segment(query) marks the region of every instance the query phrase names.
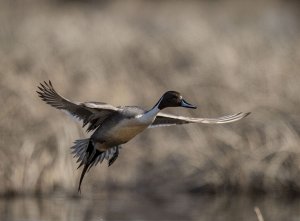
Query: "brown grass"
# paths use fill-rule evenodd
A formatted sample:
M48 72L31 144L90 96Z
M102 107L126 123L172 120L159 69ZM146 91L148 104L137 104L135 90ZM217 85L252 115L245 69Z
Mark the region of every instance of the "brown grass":
M83 184L83 192L110 191L114 188L129 188L135 191L156 193L162 195L182 191L200 192L224 190L280 193L300 191L300 132L299 103L300 38L299 19L294 2L269 1L107 1L82 3L78 1L0 1L0 102L2 106L0 114L0 192L6 194L14 192L23 193L50 193L54 191L73 193L76 189L79 172L70 154L70 147L75 139L87 136L80 127L63 114L39 100L34 90L40 81L51 79L58 91L70 99L82 101L89 100L104 101L117 105L140 105L150 108L164 91L171 89L179 90L190 102L199 106L198 110L171 109L166 111L186 115L211 117L243 111L252 111L252 115L242 121L222 126L190 125L149 130L125 145L117 162L108 170L106 164L91 170Z

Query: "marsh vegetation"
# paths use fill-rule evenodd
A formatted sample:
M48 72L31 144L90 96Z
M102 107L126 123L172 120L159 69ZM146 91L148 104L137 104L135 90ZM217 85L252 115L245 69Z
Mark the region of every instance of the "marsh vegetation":
M171 198L175 193L188 194L232 192L237 193L294 196L300 194L300 107L299 102L300 86L300 31L298 6L296 1L127 1L60 1L34 0L20 1L2 0L0 4L0 87L0 191L2 195L23 194L61 194L75 196L79 173L69 149L75 139L87 137L82 128L62 113L44 104L37 96L35 90L39 82L50 79L64 96L75 101L102 101L117 105L141 105L147 108L151 107L164 91L171 89L179 90L190 102L199 106L197 110L169 109L167 112L192 116L212 117L243 111L253 113L248 118L232 124L220 126L194 125L151 129L124 146L117 162L109 170L105 164L92 169L87 175L83 185L83 192L86 197L116 190L128 191L156 198Z

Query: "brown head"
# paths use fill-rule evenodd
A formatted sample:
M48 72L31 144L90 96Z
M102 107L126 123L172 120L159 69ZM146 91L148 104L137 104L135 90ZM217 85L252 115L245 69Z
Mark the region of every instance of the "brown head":
M168 107L180 107L191 108L196 109L197 107L193 105L188 103L188 102L183 99L179 92L173 91L168 91L164 93L164 94L161 98L158 103L158 108L161 110Z

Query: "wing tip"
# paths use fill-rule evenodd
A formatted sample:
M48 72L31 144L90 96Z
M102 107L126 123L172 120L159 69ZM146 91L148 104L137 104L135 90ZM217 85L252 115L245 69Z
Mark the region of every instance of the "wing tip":
M49 98L51 98L59 96L55 90L53 86L51 81L49 79L47 83L47 81L40 82L38 86L37 87L38 91L37 89L36 92L38 95L42 100L45 99L44 102L45 100L49 100Z
M252 113L250 112L245 112L247 113L241 112L242 115L243 113L243 118L246 117Z
M41 84L41 81L37 87L39 89L39 93L40 92L44 93L47 92L50 88L46 81L42 82Z
M246 117L252 113L250 112L239 112L239 113L231 115L231 117L229 117L229 121L228 122L232 121L233 122L240 120ZM226 120L223 122L221 123L227 123Z
M50 89L54 89L53 86L52 82L50 81L52 80L48 80L48 82L46 81L40 82L38 86L37 86L39 90L43 91L44 90Z

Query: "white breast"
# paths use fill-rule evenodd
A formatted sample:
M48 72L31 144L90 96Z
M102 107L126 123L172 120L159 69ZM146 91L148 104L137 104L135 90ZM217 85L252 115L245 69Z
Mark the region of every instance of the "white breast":
M141 123L138 119L134 118L129 118L131 119L125 119L123 120L112 128L106 133L106 140L113 143L120 144L128 142L130 140L138 134L148 127L148 124Z
M144 124L148 126L154 121L157 114L160 110L156 107L154 107L154 108L147 112L143 114L139 115L135 117L138 122L142 124Z
M156 107L143 114L138 115L134 117L126 118L121 119L120 121L115 124L112 124L109 128L105 127L104 126L100 132L99 130L99 134L101 134L102 139L105 140L108 145L117 145L122 144L127 142L147 128L154 121L156 116L159 111L160 110Z

